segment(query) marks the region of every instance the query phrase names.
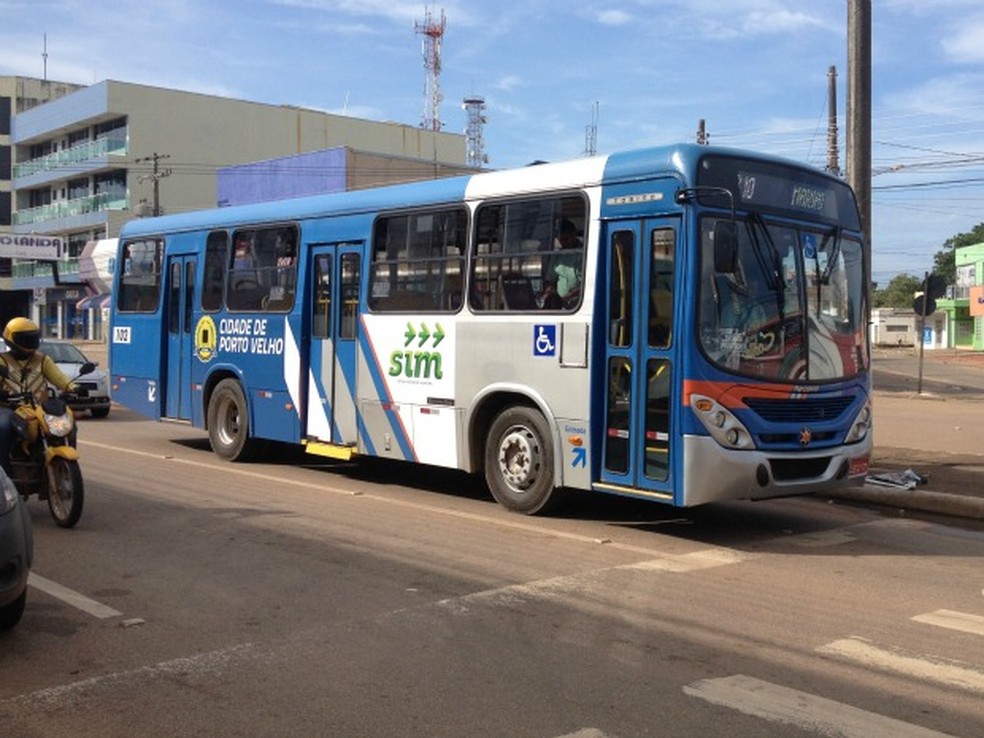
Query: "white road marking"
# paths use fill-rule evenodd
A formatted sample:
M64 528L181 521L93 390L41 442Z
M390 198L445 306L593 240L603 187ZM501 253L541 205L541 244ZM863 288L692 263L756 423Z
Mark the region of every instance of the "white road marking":
M927 657L918 657L880 649L861 638L849 638L835 641L817 649L819 653L841 658L883 671L902 674L908 677L924 680L977 693L984 694L984 673L965 665Z
M945 734L927 729L821 697L742 675L735 675L725 678L701 680L683 688L686 694L766 720L794 726L802 730L823 735L834 735L846 738L942 738Z
M489 606L510 605L520 601L532 599L547 600L560 598L584 591L585 589L605 580L609 573L621 571L684 573L733 564L752 558L753 554L745 554L734 550L711 548L680 555L666 554L654 559L573 573L539 580L534 580L471 593L438 601L436 605L461 613L467 613L469 605L483 603Z
M665 555L657 558L621 566L614 568L624 570L661 571L679 573L684 573L738 563L751 559L753 555L732 549L720 548L712 548L679 555Z
M919 622L978 635L984 635L984 617L981 616L942 609L934 612L914 616L912 620Z
M104 619L121 616L121 612L50 580L43 577L31 571L28 582L30 585L96 618Z
M72 703L76 700L90 696L102 689L111 689L116 686L134 681L179 676L184 680L191 676L202 674L216 674L235 662L257 657L253 644L246 643L189 657L183 657L126 671L117 672L40 690L0 701L0 707L14 705L32 707L40 709L49 708L57 704Z

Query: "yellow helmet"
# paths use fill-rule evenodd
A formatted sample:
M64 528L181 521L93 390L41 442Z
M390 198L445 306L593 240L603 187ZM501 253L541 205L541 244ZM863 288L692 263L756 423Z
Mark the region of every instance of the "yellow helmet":
M8 321L3 332L3 339L13 354L20 359L29 357L37 350L40 344L40 329L36 323L25 317L16 317Z

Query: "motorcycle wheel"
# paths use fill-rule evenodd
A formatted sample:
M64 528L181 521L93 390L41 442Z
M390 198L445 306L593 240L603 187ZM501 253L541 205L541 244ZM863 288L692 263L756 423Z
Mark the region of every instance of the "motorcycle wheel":
M56 457L51 460L48 468L49 484L48 504L51 515L59 527L70 528L76 525L81 516L84 500L83 481L78 461Z

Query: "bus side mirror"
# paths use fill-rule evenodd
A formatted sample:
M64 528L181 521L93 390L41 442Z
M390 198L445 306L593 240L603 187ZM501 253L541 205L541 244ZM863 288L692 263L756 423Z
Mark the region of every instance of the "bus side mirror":
M713 230L714 264L715 271L719 273L732 274L737 271L737 233L735 221L718 220L715 224Z

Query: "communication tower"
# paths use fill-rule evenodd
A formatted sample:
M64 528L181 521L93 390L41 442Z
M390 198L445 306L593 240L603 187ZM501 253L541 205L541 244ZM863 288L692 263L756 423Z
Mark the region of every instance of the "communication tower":
M442 41L446 25L446 18L442 8L439 22L435 21L429 8L425 9L425 19L423 23L415 23L415 32L423 36L422 48L424 59L424 66L427 73L424 90L425 99L424 110L421 127L435 131L440 131L443 125L440 119L440 104L443 98L440 91L441 53Z
M469 167L479 168L488 163L489 158L485 151L485 144L483 132L483 127L487 120L485 113L485 101L483 97L477 96L472 96L464 99L462 108L467 112L466 141L466 162Z

